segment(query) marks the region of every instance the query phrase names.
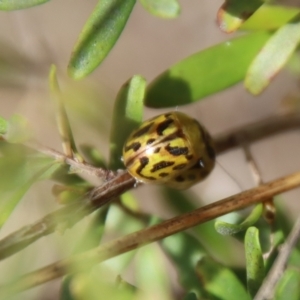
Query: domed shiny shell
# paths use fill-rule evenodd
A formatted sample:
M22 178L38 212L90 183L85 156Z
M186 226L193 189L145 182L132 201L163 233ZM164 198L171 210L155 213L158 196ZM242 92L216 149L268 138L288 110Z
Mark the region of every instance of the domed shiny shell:
M128 171L132 176L145 183L164 184L167 186L178 189L185 189L202 180L210 173L215 164L215 153L212 140L205 128L194 119L181 112L172 112L157 116L145 122L128 137L123 149L123 161Z

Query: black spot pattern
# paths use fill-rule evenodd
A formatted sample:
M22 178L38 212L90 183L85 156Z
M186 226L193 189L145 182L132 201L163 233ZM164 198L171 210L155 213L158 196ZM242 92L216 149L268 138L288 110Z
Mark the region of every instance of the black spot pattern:
M163 172L158 175L163 178L168 176L169 174L170 173Z
M166 120L162 122L158 125L156 130L157 134L161 136L162 134L163 136L163 131L168 128L169 125L175 121L172 119L166 119Z
M161 143L166 143L164 142L172 141L178 138L182 138L182 139L186 140L186 138L181 129L178 129L176 132L165 137L161 140Z
M147 176L143 175L142 172L145 167L146 167L149 162L149 161L148 157L142 157L138 160L140 161L140 166L136 169L136 173L141 177L149 180L153 180L153 181L157 179L155 177Z
M151 127L152 127L153 123L152 121L151 123L146 126L145 126L138 130L133 134L133 138L137 138L140 137L148 132Z
M188 160L191 160L193 157L193 155L191 154L189 154L184 157Z
M151 170L152 174L153 173L159 170L166 168L175 164L175 162L173 161L161 161L153 165L153 166Z
M149 158L147 157L142 157L138 160L140 160L140 165L137 169L136 171L140 176L142 171L149 162Z
M173 147L168 144L165 148L165 150L169 152L170 154L174 156L187 155L188 153L188 147L176 147L178 146Z
M159 153L159 152L161 148L162 147L158 147L154 149L153 153Z
M130 145L125 147L125 152L126 152L132 149L133 150L136 152L141 146L141 143L139 142L135 142L131 144Z
M152 138L150 139L148 139L146 143L148 145L152 144L156 139Z
M183 177L180 175L178 176L174 179L178 182L184 182L185 181L184 177Z
M173 170L180 170L186 167L188 165L184 163L181 164L177 165L173 167Z

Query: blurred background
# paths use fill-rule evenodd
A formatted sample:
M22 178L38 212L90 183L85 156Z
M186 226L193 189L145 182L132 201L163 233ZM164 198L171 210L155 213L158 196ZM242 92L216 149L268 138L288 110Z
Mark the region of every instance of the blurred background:
M0 115L8 119L17 112L27 118L36 138L47 146L61 151L61 144L55 122L54 110L49 96L48 83L48 74L51 63L57 64L58 70L58 77L62 90L67 94L67 105L75 138L78 143L94 145L107 157L111 115L115 97L122 84L135 74L141 74L150 82L165 69L182 59L196 52L236 36L222 33L217 26L215 21L218 8L222 5L222 1L203 1L193 0L181 2L182 10L180 17L174 20L164 20L156 18L145 11L141 5L137 3L121 37L109 55L99 68L85 80L75 82L67 78L66 70L73 46L84 24L97 2L96 0L85 1L75 0L54 0L43 5L22 11L10 12L0 12ZM278 74L272 83L262 95L254 97L245 90L242 83L199 102L179 108L180 111L186 112L204 124L213 136L231 129L252 123L283 112L285 101L300 94L298 78L288 68ZM218 165L208 179L193 188L193 192L201 197L202 203L210 203L254 186L254 182L243 153L239 148L220 155L217 159L222 168ZM295 130L271 137L252 145L251 149L265 181L272 180L299 170L300 165L299 150L300 145L299 132ZM58 206L51 194L52 183L42 182L37 184L31 189L0 233L2 237L26 224L33 222ZM69 253L70 249L60 249L65 236L58 234L42 239L27 248L21 256L17 254L1 263L1 270L10 270L20 266L32 270L52 262ZM173 213L158 195L156 186L144 186L134 191L142 210L166 218L172 217ZM26 292L18 299L57 299L59 284L58 280ZM296 189L285 194L283 199L293 220L299 213L299 202L300 190ZM145 108L145 119L159 114L165 110L151 109ZM81 225L73 229L65 234L72 240L72 236ZM1 271L0 282L7 282L6 273ZM232 57L232 69L236 67Z

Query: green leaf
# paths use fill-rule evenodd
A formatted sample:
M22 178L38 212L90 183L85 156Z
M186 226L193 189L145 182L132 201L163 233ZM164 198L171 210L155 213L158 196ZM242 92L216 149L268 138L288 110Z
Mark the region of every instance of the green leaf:
M38 5L42 4L49 1L50 0L1 0L0 3L0 10L4 10L6 11L23 9L32 7Z
M63 151L66 156L74 156L74 158L80 162L83 162L83 159L77 149L76 145L71 126L69 120L67 112L65 108L64 98L63 98L58 84L56 67L55 65L51 65L49 73L49 86L51 93L52 99L55 105L57 125L59 132L61 138Z
M252 94L256 95L260 93L268 86L270 82L292 55L298 45L300 41L300 22L299 21L287 24L280 28L268 41L264 46L260 52L254 59L251 64L247 72L245 80L245 86Z
M244 287L237 277L229 268L225 267L218 263L207 257L203 257L197 265L197 271L198 277L207 292L212 296L207 299L220 299L224 300L241 299L250 299Z
M295 7L281 6L272 5L264 4L244 23L242 25L240 29L245 30L272 30L277 29L296 17L300 13L300 9Z
M296 300L300 299L300 284L299 286L300 278L300 273L298 269L292 268L291 267L286 269L286 270L280 279L276 287L275 291L275 295L274 299L277 300L283 300L287 299L292 300Z
M119 206L116 205L112 206L107 206L94 213L93 218L84 232L84 234L79 237L74 251L76 254L88 251L90 249L99 245L106 228L109 228L110 232L118 232L118 234L125 235L141 229L144 224L141 224L140 220L130 217ZM61 291L61 300L82 299L99 299L99 292L102 296L104 292L100 288L107 284L111 285L111 280L104 276L91 281L87 290L77 291L73 288L81 279L85 280L86 278L93 277L95 270L102 270L102 273L108 270L117 274L123 273L126 268L136 254L136 251L129 251L128 253L111 259L105 263L106 268L94 268L82 272L82 265L88 263L84 261L72 265L72 271L76 270L76 274L65 277ZM127 296L123 298L118 295L123 293L119 290L116 295L108 296L108 299L128 299ZM121 196L121 198L133 198L129 201L135 201L134 197L128 192ZM89 263L91 267L97 265L97 262L91 260ZM88 297L87 293L91 292L91 293L92 297ZM118 290L114 285L110 287ZM126 291L132 293L135 291Z
M245 230L249 227L256 223L257 221L261 216L263 211L263 207L262 204L257 204L251 213L242 223L238 224L232 224L224 222L225 221L217 220L215 223L215 228L217 232L223 235L232 235Z
M193 292L189 292L191 293L186 294L183 299L184 300L198 300L198 299L195 293Z
M154 244L150 244L138 250L138 252L134 260L135 264L135 270L136 284L141 291L142 296L138 299L171 299L171 282L169 274L167 270L164 266L165 261L164 260L165 258L162 252ZM154 293L156 295L153 297Z
M76 298L72 293L72 285L74 285L73 280L73 276L69 275L70 276L65 276L63 279L60 290L60 300L76 300Z
M28 120L21 115L15 114L10 119L8 125L6 136L6 140L11 143L22 143L28 140L31 136L31 131L29 125Z
M4 118L0 117L0 135L2 135L6 133L8 129L8 123Z
M180 5L177 0L140 0L140 1L144 8L150 12L152 14L158 17L165 18L177 18L180 13Z
M271 35L267 32L256 32L217 45L197 53L181 61L163 73L150 84L147 93L145 101L146 105L150 107L173 107L190 103L197 101L211 94L218 92L235 84L243 79L250 64L261 48Z
M0 186L0 192L1 196L0 205L0 227L2 227L24 195L34 182L43 178L46 172L48 177L59 167L59 163L54 163L52 159L42 157L38 158L38 157L27 158L21 155L12 155L10 156L6 156L0 157L0 174L4 174L6 175L1 177ZM49 172L50 168L52 172Z
M74 48L68 68L69 75L74 79L82 79L91 73L105 58L116 42L124 28L134 6L136 0L100 0L84 27Z
M109 207L105 207L95 212L89 224L87 229L78 241L73 254L77 254L82 253L91 249L99 245L105 229L105 223ZM65 276L62 283L60 295L60 300L73 300L77 299L72 292L72 287L74 286L74 282L76 282L77 275L71 275ZM89 271L87 271L80 274L86 274L88 277Z
M189 230L196 236L199 241L200 245L205 245L205 249L214 257L215 257L219 260L229 262L227 263L236 262L236 255L234 251L236 251L236 245L229 239L217 233L214 227L214 221L210 221L194 227ZM198 195L195 195L190 191L181 192L176 190L164 187L162 189L162 193L164 201L177 213L185 213L193 210L198 206L202 204L200 199L199 199ZM193 203L197 203L197 206L195 204Z
M186 233L182 232L173 235L164 239L161 244L163 249L176 267L178 271L178 275L180 284L188 291L192 291L196 293L197 297L205 296L205 292L203 288L199 283L199 281L196 270L196 264L206 253L198 240L194 237Z
M260 245L259 237L259 233L258 229L254 227L250 227L247 231L245 237L245 243L246 261L247 279L248 291L252 298L254 297L262 283L265 276L265 271L264 262Z
M221 30L227 33L233 32L239 28L243 22L244 22L264 3L260 0L254 0L250 1L246 0L227 0L218 11L218 15L217 20L219 26Z
M144 78L138 75L135 75L127 82L122 86L117 96L114 109L112 120L112 127L110 139L110 159L109 168L116 170L120 168L125 168L121 160L123 146L128 136L131 132L134 129L140 124L143 118L143 104L145 93L146 86L146 82Z

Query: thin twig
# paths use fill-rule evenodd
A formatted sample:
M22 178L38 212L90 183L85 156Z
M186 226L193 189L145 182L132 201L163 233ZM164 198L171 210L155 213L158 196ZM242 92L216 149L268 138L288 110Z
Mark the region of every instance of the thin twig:
M23 227L0 240L0 260L5 258L21 250L41 237L52 233L56 230L64 230L72 226L79 221L85 216L93 211L97 208L106 204L117 196L134 187L135 183L135 179L130 176L127 172L123 172L104 184L91 190L86 196L86 197L77 202L50 213L41 219L34 223Z
M53 158L58 161L60 161L69 165L73 168L73 172L81 173L85 173L89 175L95 176L105 180L106 181L113 178L117 176L117 172L101 168L97 168L85 162L81 162L75 159L76 158L69 157L61 153L60 152L50 148L42 145L36 142L31 141L25 145L41 153Z
M54 150L32 142L26 145L55 159L66 163L78 170L82 170L107 180L103 185L95 188L82 199L77 210L84 213L71 217L75 210L75 205L71 207L65 207L47 215L36 223L26 226L14 232L0 241L0 259L8 257L32 243L41 237L54 232L56 228L60 228L63 221L63 227L68 227L80 220L85 215L116 198L126 191L136 186L136 181L126 172L120 174L107 170L97 168L85 163L81 163ZM287 130L294 129L300 126L300 114L292 115L276 116L252 125L248 125L245 127L223 134L215 139L216 152L220 153L235 147L239 146L239 142L240 136L244 136L250 142L256 141L266 136ZM67 219L73 220L66 224Z
M275 287L278 281L283 274L287 264L290 254L299 238L300 238L300 218L298 218L292 230L287 238L285 243L281 247L277 258L264 281L257 294L253 300L265 300L274 299L274 293Z
M287 130L300 129L300 113L293 113L291 114L279 115L273 116L258 122L220 134L220 135L215 137L216 152L219 153L224 152L235 147L239 147L239 145L241 135L250 144L257 141L261 140L269 136L287 131Z
M28 146L35 149L40 152L50 156L57 160L60 160L79 170L83 170L89 173L103 178L108 180L105 184L95 188L76 204L71 207L70 206L64 207L47 215L40 220L30 225L28 225L14 232L0 241L0 259L5 258L21 250L41 237L49 234L53 232L58 228L71 226L77 222L87 214L104 204L121 195L121 194L135 186L135 181L128 173L120 174L107 170L96 168L88 164L79 162L74 159L68 157L55 150L43 146L35 142L31 142ZM282 127L286 130L293 129L300 126L300 114L294 115L277 116L261 122L229 132L215 139L217 154L239 145L239 141L241 136L252 142L272 134L282 131ZM74 214L73 211L79 211L83 214ZM66 220L71 220L66 224Z
M293 174L270 182L249 190L227 198L187 213L178 216L158 224L109 242L99 247L78 255L57 262L25 275L14 282L8 285L0 287L0 296L4 298L10 295L33 287L62 276L68 273L75 272L73 266L77 266L76 270L80 271L91 267L95 264L137 248L197 225L236 210L242 209L248 206L265 200L278 194L294 188L300 185L300 171Z

